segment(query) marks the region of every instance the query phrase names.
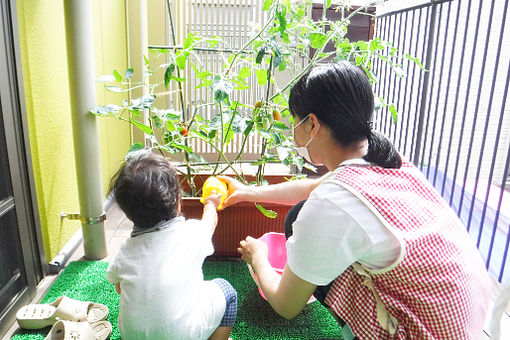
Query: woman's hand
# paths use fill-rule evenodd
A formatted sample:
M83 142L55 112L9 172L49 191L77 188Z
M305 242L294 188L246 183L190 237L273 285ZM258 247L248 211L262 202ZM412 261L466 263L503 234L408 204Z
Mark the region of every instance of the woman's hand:
M239 181L233 178L224 176L218 176L218 178L227 184L228 188L228 195L223 204L223 208L231 206L243 201L249 201L249 196L253 194L253 188L249 186L245 185Z
M240 246L237 250L241 255L242 260L251 265L255 262L267 261L268 255L268 249L266 243L260 240L252 238L251 236L247 236L246 240L240 241Z

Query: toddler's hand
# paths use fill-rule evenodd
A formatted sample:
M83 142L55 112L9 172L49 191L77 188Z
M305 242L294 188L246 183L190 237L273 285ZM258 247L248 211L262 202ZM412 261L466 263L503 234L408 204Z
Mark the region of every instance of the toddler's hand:
M221 203L222 194L217 192L216 190L213 190L209 196L204 199L204 205L208 205L209 204L213 205L216 210L218 207Z

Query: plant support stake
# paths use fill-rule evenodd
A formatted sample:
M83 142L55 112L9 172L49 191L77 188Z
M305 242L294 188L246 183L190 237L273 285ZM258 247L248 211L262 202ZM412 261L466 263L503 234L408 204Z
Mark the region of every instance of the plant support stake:
M85 257L90 260L98 260L106 257L107 253L104 225L101 175L97 126L96 117L88 112L96 104L94 59L93 46L92 13L90 0L65 0L64 4L68 68L73 136L80 209L80 218L82 225L83 240Z

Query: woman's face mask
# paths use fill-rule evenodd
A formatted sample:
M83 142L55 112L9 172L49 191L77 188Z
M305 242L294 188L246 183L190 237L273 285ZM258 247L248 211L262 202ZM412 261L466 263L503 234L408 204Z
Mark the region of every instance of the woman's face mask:
M312 136L304 146L299 147L296 145L295 149L299 156L303 157L306 161L313 164L307 148L309 144L310 144L314 137ZM297 125L293 126L292 131L294 137L294 132L296 128L309 118L309 115L304 118L304 119L300 121Z

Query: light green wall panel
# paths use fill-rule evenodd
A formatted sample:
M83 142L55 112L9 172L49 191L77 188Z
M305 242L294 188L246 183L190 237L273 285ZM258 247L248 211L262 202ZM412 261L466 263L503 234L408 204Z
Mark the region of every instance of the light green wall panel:
M63 2L51 0L17 0L22 67L30 144L38 205L46 259L51 260L79 228L81 223L67 220L61 223L60 212L78 212L79 208L73 146L68 81ZM127 66L125 8L123 0L114 0L104 1L93 0L95 59L96 76L112 72L114 67ZM103 187L107 186L110 177L115 172L131 142L129 127L119 122L98 119L100 137ZM99 83L97 94L98 104L122 99L107 96Z

